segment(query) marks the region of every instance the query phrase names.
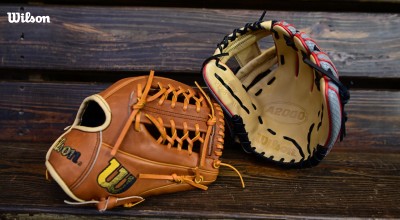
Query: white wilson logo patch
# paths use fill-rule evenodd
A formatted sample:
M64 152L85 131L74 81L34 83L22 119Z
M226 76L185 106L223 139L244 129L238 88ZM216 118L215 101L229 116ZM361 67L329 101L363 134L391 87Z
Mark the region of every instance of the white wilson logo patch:
M50 16L32 16L30 12L23 13L17 12L7 12L8 18L8 22L11 23L51 23L50 18Z

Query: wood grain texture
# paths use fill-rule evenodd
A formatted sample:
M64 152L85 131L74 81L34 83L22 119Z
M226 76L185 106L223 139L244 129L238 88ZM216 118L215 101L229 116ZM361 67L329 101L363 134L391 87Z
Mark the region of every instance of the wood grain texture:
M347 109L349 114L348 135L342 143L338 143L319 166L309 169L296 169L286 170L275 167L246 154L236 145L226 144L223 156L224 161L233 165L240 170L246 181L246 188L241 190L239 179L233 171L223 168L217 181L206 191L197 190L149 198L143 203L132 209L117 208L101 214L93 207L75 207L64 204L62 200L69 199L55 182L47 182L44 177L45 169L44 163L45 155L53 140L61 134L63 128L71 123L78 107L83 98L106 88L110 84L64 83L40 83L0 82L0 148L4 156L0 158L0 190L0 219L9 219L29 217L38 219L71 218L83 219L93 217L101 219L144 218L156 217L171 218L294 218L335 218L359 217L368 218L400 218L400 210L398 206L400 200L400 193L398 189L400 182L400 121L398 116L400 107L400 91L372 91L358 90L352 91L352 99Z
M1 5L0 10L0 69L27 70L25 69L46 70L104 71L147 72L150 68L163 72L197 74L203 61L212 54L217 43L235 28L242 27L245 23L257 20L261 14L261 10L226 10L174 8L122 7L45 6L24 6L23 12L29 12L33 15L48 15L51 19L51 24L9 24L5 12L21 11L20 6L7 6ZM285 20L294 24L297 28L310 34L331 57L343 76L394 78L399 76L400 42L400 21L399 14L341 13L307 12L269 11L265 19Z
M0 82L0 141L8 141L47 142L55 140L62 132L64 128L72 123L79 106L85 97L103 90L111 84L64 83L46 83ZM351 98L350 102L346 107L349 117L347 124L347 129L348 135L343 143L339 145L351 151L355 151L362 150L357 147L376 149L379 151L380 147L399 147L400 145L400 102L400 91L387 91L355 90L351 92Z
M0 149L3 155L0 159L0 219L89 219L95 217L100 219L163 218L245 218L294 219L315 218L319 219L356 218L400 218L400 138L400 90L394 85L400 80L400 35L399 0L331 1L310 0L260 1L217 1L153 1L59 0L39 0L43 3L58 4L37 6L27 5L0 5ZM192 84L194 80L202 81L199 73L202 61L212 54L217 43L235 28L257 20L266 5L269 10L278 9L287 11L268 11L266 19L286 20L315 38L321 47L327 51L346 80L356 79L367 85L359 86L366 88L379 88L371 84L379 82L382 88L392 88L396 90L352 90L350 103L346 107L349 117L347 125L347 136L343 142L336 144L328 156L316 167L308 169L281 169L244 153L239 145L226 143L222 161L234 165L242 173L247 187L242 189L238 178L232 170L222 168L217 181L206 191L197 190L148 198L145 202L131 209L117 208L101 214L93 207L75 207L62 203L65 199L70 200L57 184L45 180L45 155L51 144L74 119L77 109L84 98L105 89L118 78L148 73L149 69L155 69L156 73ZM34 15L50 15L52 24L9 24L5 12L30 12ZM73 4L132 5L137 7L73 6ZM396 13L343 13L343 11L392 12ZM342 11L338 12L292 12L287 10L324 11ZM138 5L163 6L158 8L138 7ZM69 82L47 81L68 78ZM10 81L10 79L27 80L32 82ZM226 10L226 8L238 8L242 10Z
M344 0L333 0L329 1L313 0L283 0L279 1L269 0L252 0L248 1L234 0L223 0L217 1L209 0L195 1L173 0L166 1L158 0L153 1L137 0L113 0L115 1L107 0L35 0L35 3L45 4L68 5L104 5L119 6L123 5L128 6L177 7L200 8L213 8L236 9L252 9L283 10L306 11L337 11L380 12L399 12L400 1L396 0ZM6 3L30 3L30 0L16 0L18 1L5 0Z
M211 185L208 191L196 190L173 194L150 197L143 203L131 209L117 208L101 214L93 207L75 207L63 203L68 197L55 182L49 182L45 180L44 158L50 143L35 144L29 143L10 143L0 142L0 148L7 157L0 157L0 187L3 191L0 195L0 218L13 217L13 213L26 214L32 215L42 213L42 217L53 214L60 214L76 216L83 214L104 219L117 219L123 217L205 218L341 218L349 217L388 218L400 218L400 210L398 206L400 199L400 193L398 189L400 182L400 148L393 147L391 153L372 152L361 145L357 147L358 152L334 149L319 166L309 169L296 170L298 169L286 170L277 168L256 160L251 155L247 155L237 146L226 146L223 157L224 161L233 165L240 170L246 183L246 188L242 189L238 178L234 172L229 169L222 168L217 181Z

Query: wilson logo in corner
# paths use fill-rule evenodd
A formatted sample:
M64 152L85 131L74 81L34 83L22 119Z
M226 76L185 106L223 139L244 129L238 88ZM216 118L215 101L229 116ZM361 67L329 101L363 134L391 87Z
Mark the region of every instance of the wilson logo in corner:
M53 149L55 151L59 153L63 156L64 156L69 160L70 160L74 163L80 166L82 164L80 163L82 162L78 161L81 155L81 153L77 151L73 148L65 145L66 139L67 138L63 138L58 141Z

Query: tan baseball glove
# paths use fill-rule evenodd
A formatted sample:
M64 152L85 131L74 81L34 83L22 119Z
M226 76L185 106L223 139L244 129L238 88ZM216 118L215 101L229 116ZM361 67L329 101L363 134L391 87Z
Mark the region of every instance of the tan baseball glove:
M95 204L99 210L103 211L120 205L132 206L143 201L143 197L192 189L197 188L206 190L208 185L216 180L221 162L220 157L222 153L224 141L224 122L222 110L218 104L211 101L201 88L193 89L189 86L167 78L155 77L153 71L147 76L122 79L104 91L86 98L81 105L74 122L52 145L46 156L46 166L49 174L75 202L66 202L70 204Z
M296 167L313 166L319 163L331 149L338 138L345 135L345 120L344 105L349 99L349 92L338 79L338 71L326 53L306 34L295 29L294 26L282 21L265 21L261 20L247 24L243 27L235 30L224 38L212 56L203 63L203 74L205 81L211 92L225 111L228 123L234 135L240 142L245 151L254 153L260 157L284 166ZM273 46L263 50L260 46L268 43L268 39Z

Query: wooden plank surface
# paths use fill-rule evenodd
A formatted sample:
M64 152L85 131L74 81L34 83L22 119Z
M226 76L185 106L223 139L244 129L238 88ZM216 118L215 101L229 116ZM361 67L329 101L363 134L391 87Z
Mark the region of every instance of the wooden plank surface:
M0 148L3 155L0 159L0 219L20 219L24 218L51 219L71 218L84 219L92 217L112 219L156 217L173 218L333 218L359 217L364 218L400 218L400 193L398 189L400 182L400 102L399 78L400 56L400 20L397 5L400 1L295 1L248 1L245 6L236 0L223 8L249 8L258 10L232 10L202 9L203 5L212 3L208 1L187 2L179 1L168 2L167 8L62 6L0 5ZM331 55L341 74L348 82L355 79L366 84L360 87L377 88L373 84L378 82L388 89L388 82L394 90L352 90L350 103L346 106L349 116L347 127L348 135L343 142L338 143L319 166L309 169L294 169L286 170L275 167L244 153L236 144L226 144L223 156L224 161L233 165L243 174L247 187L242 190L237 176L231 170L223 168L217 181L206 191L198 190L149 198L143 203L131 209L118 208L102 214L90 207L73 207L63 203L63 199L69 199L55 182L45 181L45 155L51 144L73 120L80 103L87 96L103 90L115 79L130 75L147 74L151 68L165 76L191 83L195 80L202 81L199 72L203 60L209 56L223 36L245 23L257 20L261 13L258 9L270 3L271 7L266 9L303 10L324 10L361 11L388 11L397 13L344 13L269 11L266 19L284 19L310 34ZM34 15L50 15L52 24L9 24L5 12L30 12ZM75 4L73 0L61 1L43 0L47 3L62 4ZM227 2L220 1L206 8L218 8ZM142 4L164 6L160 0ZM42 80L61 80L68 78L68 82L45 82ZM96 4L91 0L85 0L78 4ZM30 82L8 81L12 79L44 82ZM98 4L109 5L109 1L99 1ZM369 9L362 9L368 4L376 6ZM190 8L168 8L175 5ZM288 8L283 5L294 3ZM297 7L302 3L305 8ZM82 83L76 81L90 81Z
M0 141L5 141L48 142L56 139L62 132L64 127L70 125L73 121L78 108L84 98L105 89L111 84L62 83L38 83L16 82L0 82L0 127L2 132L0 132ZM351 150L361 146L364 148L374 148L379 149L379 145L393 147L400 146L400 118L398 117L400 113L400 91L387 91L355 90L351 92L351 98L350 103L346 106L349 116L347 127L348 136L345 140L344 144Z
M238 178L231 170L222 169L218 181L205 192L198 190L149 198L145 202L132 209L120 208L101 214L91 207L74 207L64 204L63 200L68 198L55 182L47 182L44 177L45 168L44 163L45 154L52 142L72 120L81 101L86 96L106 88L110 84L0 82L0 119L1 137L0 148L4 156L0 158L0 190L0 219L10 219L27 217L40 219L96 217L106 219L116 219L132 217L205 218L338 218L354 217L375 218L400 218L400 193L398 189L400 182L400 143L399 139L400 127L399 111L400 107L400 91L391 91L353 90L351 101L347 109L349 114L348 135L344 141L336 145L331 152L319 166L309 169L298 169L285 170L267 164L243 153L239 146L226 144L223 156L225 162L232 164L240 170L246 181L247 189L241 189Z
M147 198L145 202L131 209L117 208L101 214L93 207L79 207L63 204L63 200L70 200L56 183L46 181L44 176L45 170L44 159L50 143L10 143L0 142L0 148L7 157L0 157L0 187L3 191L0 195L0 218L14 218L26 215L33 216L44 213L38 216L51 218L56 214L65 214L69 218L73 217L94 216L104 219L118 219L122 217L215 218L337 218L353 217L374 218L400 218L399 204L400 200L400 193L398 189L400 182L400 147L392 147L386 152L377 152L371 151L360 143L357 152L346 150L354 147L348 146L334 148L321 164L314 168L297 170L297 169L286 170L277 168L256 160L252 155L247 155L237 146L227 145L223 155L223 161L233 165L242 173L247 187L242 189L238 178L234 172L228 169L222 168L217 181L211 185L208 191L196 190Z
M235 9L250 9L283 10L306 11L340 11L375 12L399 12L400 0L333 0L329 1L317 0L282 0L278 1L270 0L252 0L248 1L234 0L225 0L215 1L211 0L193 1L176 0L172 1L155 0L151 1L139 0L132 1L128 0L59 0L35 0L33 4L54 4L58 5L62 4L67 5L109 5L113 6L117 5L134 6L178 7L201 8L212 8ZM4 3L30 3L30 0L5 0Z
M151 68L162 72L194 74L199 72L202 62L213 53L216 45L227 34L249 22L257 20L261 14L262 10L228 10L172 8L124 7L45 6L9 6L1 5L0 10L0 70L46 70L50 75L52 71L103 71L146 72ZM315 38L321 47L327 51L343 76L362 77L395 78L399 76L400 42L400 21L399 14L299 12L279 11L268 11L266 19L286 20ZM30 12L33 16L46 15L51 17L51 24L9 23L5 12L19 12ZM8 77L7 72L1 71L0 77Z

